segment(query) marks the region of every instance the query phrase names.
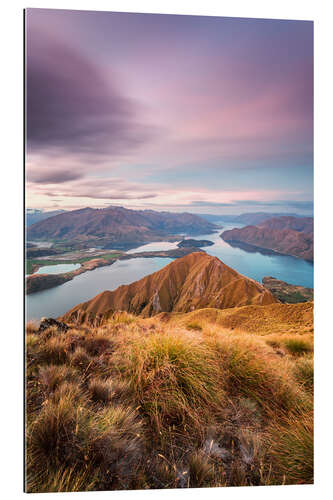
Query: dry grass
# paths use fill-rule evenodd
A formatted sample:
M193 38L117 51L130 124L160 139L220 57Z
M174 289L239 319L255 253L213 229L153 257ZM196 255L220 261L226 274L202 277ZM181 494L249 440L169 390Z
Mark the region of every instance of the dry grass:
M206 314L212 320L213 310L203 311L200 316L192 313L144 320L122 313L113 315L106 325L89 329L85 327L72 329L63 334L51 328L39 335L29 326L27 340L27 489L31 492L196 487L241 485L294 484L311 482L313 474L312 453L312 398L313 384L312 335L266 331L265 336L224 328L217 322L204 320ZM295 339L304 343L295 348ZM190 328L191 323L201 328Z
M313 359L304 357L296 361L294 368L294 375L299 384L303 386L307 390L313 393L314 385L314 366Z
M269 453L271 457L273 466L273 473L275 484L313 484L313 415L310 411L309 413L296 414L291 416L281 423L274 423L268 428L267 437L269 448Z

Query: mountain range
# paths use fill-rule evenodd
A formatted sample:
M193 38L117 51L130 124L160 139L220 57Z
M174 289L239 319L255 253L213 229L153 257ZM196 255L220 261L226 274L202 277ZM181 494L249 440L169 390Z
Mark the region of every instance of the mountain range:
M95 209L87 208L65 212L38 222L29 227L27 231L28 239L56 240L87 241L94 240L95 244L99 241L103 244L116 248L124 248L131 245L165 239L185 233L194 235L199 234L204 234L214 231L218 227L196 215L185 213L158 212L151 210L132 210L121 207L110 207L103 209Z
M194 252L169 264L160 270L133 283L119 287L113 291L105 291L88 301L78 305L64 315L63 321L91 322L99 318L106 318L116 311L120 310L145 317L153 316L161 312L188 312L201 308L210 307L222 309L253 304L258 305L265 305L278 302L268 289L257 282L240 274L220 261L217 257L213 257L203 252Z
M278 253L285 254L298 257L306 260L313 261L313 218L309 217L305 217L301 218L288 216L282 216L269 219L257 225L251 225L241 228L224 231L220 236L227 242L237 244L238 243L250 245L259 248L268 249Z
M224 214L220 215L210 214L200 214L203 218L213 223L223 222L238 223L249 225L254 225L259 224L269 219L283 216L302 217L298 215L293 213L280 213L258 212L252 212L250 213L243 213L239 215Z
M46 219L65 212L64 210L45 211L36 209L27 209L26 212L26 223L27 227L31 226L33 224Z

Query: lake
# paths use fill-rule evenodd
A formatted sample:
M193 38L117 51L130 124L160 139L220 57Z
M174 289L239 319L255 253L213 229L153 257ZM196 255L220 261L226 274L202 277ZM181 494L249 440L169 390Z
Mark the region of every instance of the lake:
M157 271L172 261L172 259L166 258L134 258L130 260L117 261L111 265L98 268L76 276L73 280L67 282L59 286L32 294L26 295L26 316L27 320L35 319L38 320L42 317L56 317L61 315L79 303L87 301L99 293L105 290L113 290L123 284L129 284L142 278L147 275Z
M129 260L117 261L112 265L98 268L80 275L58 287L28 295L26 302L26 311L27 319L39 319L43 316L58 317L76 305L90 299L104 290L113 290L123 284L128 284L160 269L172 261L170 258L154 258L136 258ZM217 257L227 265L241 273L260 282L264 276L271 276L289 283L313 288L313 264L297 258L293 257L274 254L268 255L257 250L250 252L240 248L232 247L218 236L225 230L243 226L221 222L224 228L216 233L190 237L197 239L204 239L213 241L214 245L203 248L207 253ZM131 254L140 251L163 250L176 248L177 244L173 242L155 242L138 247L127 252Z
M269 252L261 251L255 249L250 251L235 247L226 242L219 236L223 231L231 229L235 227L243 227L243 225L231 224L222 223L224 228L213 234L209 234L191 237L194 239L206 239L214 242L214 245L202 248L209 254L217 257L227 265L231 267L240 273L261 282L262 278L266 276L272 276L276 278L292 284L313 288L313 264L295 257L275 254L269 254Z
M56 264L54 265L43 266L41 267L33 274L61 274L73 271L78 269L82 266L79 264Z

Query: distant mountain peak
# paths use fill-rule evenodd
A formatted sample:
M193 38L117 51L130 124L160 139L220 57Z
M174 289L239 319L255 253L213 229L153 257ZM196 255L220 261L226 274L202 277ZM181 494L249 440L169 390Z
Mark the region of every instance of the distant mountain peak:
M28 235L29 239L82 240L88 240L98 239L105 243L119 245L131 243L138 244L154 241L160 241L174 235L189 234L206 234L215 230L218 227L196 215L164 212L132 210L116 206L99 209L95 209L88 207L63 213L55 217L51 217L39 222L28 228Z

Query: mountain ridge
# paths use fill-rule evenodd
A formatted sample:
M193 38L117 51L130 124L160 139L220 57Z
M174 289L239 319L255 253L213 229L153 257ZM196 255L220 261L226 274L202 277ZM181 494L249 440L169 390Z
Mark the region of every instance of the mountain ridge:
M100 240L102 244L107 243L115 248L130 244L142 243L170 238L183 233L192 234L205 234L215 230L218 227L194 214L186 213L157 212L150 210L132 210L121 207L108 207L104 209L97 209L86 207L86 208L65 212L36 223L27 228L28 239L49 239L79 241Z
M144 317L153 316L162 312L187 312L206 307L214 307L219 309L254 304L261 305L275 303L279 301L261 284L240 274L226 265L216 257L211 256L203 252L194 252L169 264L160 270L129 285L123 285L112 291L105 291L88 301L77 305L63 316L64 321L89 322L98 318L103 320L115 311L121 310Z

